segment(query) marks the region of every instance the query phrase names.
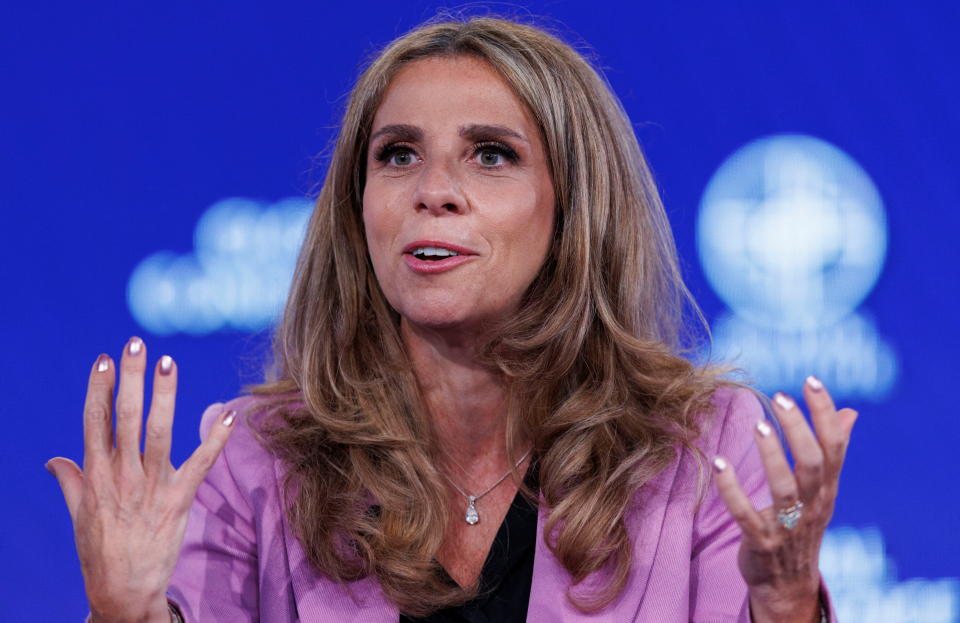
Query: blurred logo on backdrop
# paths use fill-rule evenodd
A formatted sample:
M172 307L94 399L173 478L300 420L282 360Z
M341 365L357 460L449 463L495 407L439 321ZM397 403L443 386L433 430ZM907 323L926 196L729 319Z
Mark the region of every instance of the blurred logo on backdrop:
M960 610L960 581L956 578L926 579L916 578L898 581L895 561L887 555L881 532L875 528L854 529L848 526L830 529L826 534L821 548L820 565L838 621L860 621L872 623L954 623Z
M136 321L146 330L159 335L181 333L200 335L223 330L258 331L268 326L278 317L286 298L312 205L308 199L292 198L269 203L242 198L230 198L218 202L206 210L197 223L194 234L194 250L186 255L161 250L140 261L130 277L127 295L129 308Z
M858 307L876 283L883 267L887 244L886 220L880 195L865 171L843 151L821 140L806 135L776 135L754 141L733 153L722 163L707 186L700 207L697 238L699 256L709 283L730 309L714 321L714 356L740 365L758 386L769 391L799 387L807 374L820 375L836 397L881 399L894 383L897 372L895 353L879 332L868 312Z

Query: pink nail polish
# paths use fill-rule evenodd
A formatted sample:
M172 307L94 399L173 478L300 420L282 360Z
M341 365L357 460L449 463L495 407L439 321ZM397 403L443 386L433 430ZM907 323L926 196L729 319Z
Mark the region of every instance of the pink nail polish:
M173 361L171 357L167 355L161 356L159 369L161 375L165 376L169 375L172 370Z
M774 400L778 406L785 410L789 410L793 408L795 404L793 400L781 392L777 392L774 397Z
M137 337L132 337L128 344L128 353L133 356L137 355L142 351L143 347L143 343L141 339Z
M228 427L232 426L235 420L236 414L236 410L231 410L225 414L222 421L224 426Z
M109 368L109 358L106 354L101 354L97 360L96 368L97 372L106 372Z
M721 472L725 470L728 466L727 461L723 458L718 456L714 458L713 463L714 468L717 472Z
M821 380L815 376L811 375L806 378L806 383L811 389L815 391L819 391L823 390L824 386Z
M760 435L765 438L770 436L772 432L772 429L766 421L761 420L756 423L756 428Z

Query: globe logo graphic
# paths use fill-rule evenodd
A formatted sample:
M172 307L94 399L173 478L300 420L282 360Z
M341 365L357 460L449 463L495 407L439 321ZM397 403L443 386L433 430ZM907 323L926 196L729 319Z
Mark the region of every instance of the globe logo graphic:
M827 142L807 135L785 134L761 138L737 150L722 163L705 188L698 219L697 248L706 278L730 310L713 322L715 352L722 358L735 360L762 389L773 390L799 386L806 374L816 374L825 380L838 397L880 398L893 384L897 368L892 348L880 337L869 314L858 309L881 275L887 248L887 229L882 200L870 177L851 157Z
M156 335L186 334L202 335L220 331L258 331L270 326L278 316L286 298L297 255L313 204L304 198L287 198L272 203L239 197L222 199L208 208L198 220L194 233L194 249L187 253L160 251L150 254L134 268L128 284L127 299L131 314L144 329Z
M802 329L832 323L854 311L873 287L881 271L886 250L886 223L880 196L867 174L846 154L824 141L804 135L779 135L754 141L728 157L711 179L703 196L698 227L698 250L706 276L720 297L740 316L760 325L785 329Z

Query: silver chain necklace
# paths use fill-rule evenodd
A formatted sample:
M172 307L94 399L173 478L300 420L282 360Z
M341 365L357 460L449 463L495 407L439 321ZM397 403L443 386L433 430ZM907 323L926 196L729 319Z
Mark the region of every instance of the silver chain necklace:
M462 490L451 478L444 473L443 475L454 488L459 493L467 499L467 506L464 518L467 524L472 525L479 523L480 517L479 513L476 507L476 502L493 490L509 476L514 471L511 469L485 490L477 495L471 495ZM528 450L514 465L514 469L518 468L529 455L532 450Z

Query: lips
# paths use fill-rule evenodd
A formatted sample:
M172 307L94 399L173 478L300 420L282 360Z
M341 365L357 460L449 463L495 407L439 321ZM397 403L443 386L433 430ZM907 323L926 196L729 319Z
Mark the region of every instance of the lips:
M431 248L446 249L454 252L460 255L477 255L477 253L471 249L447 242L435 240L417 240L406 245L402 251L404 254L411 253L419 248Z
M443 241L431 240L418 240L406 245L403 250L403 259L410 269L419 274L434 274L448 271L470 261L477 257L477 253L471 249Z

